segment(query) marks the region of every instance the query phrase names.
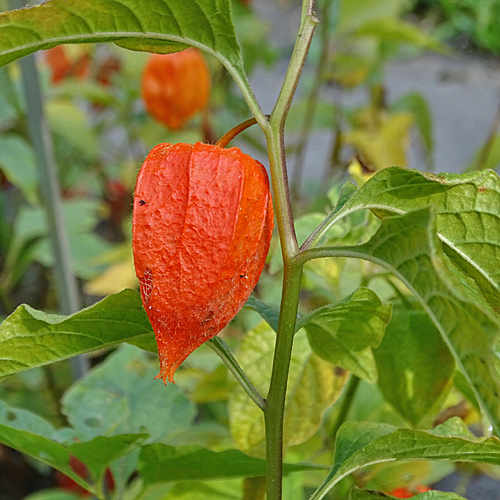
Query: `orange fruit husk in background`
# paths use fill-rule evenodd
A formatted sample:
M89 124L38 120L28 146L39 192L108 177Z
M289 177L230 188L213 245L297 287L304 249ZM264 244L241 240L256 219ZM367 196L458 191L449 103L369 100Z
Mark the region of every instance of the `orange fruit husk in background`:
M59 489L70 492L81 497L87 497L91 495L91 493L80 486L74 481L59 471L55 471L55 482ZM71 455L69 464L75 473L82 478L86 479L89 474L88 468L78 459L75 456ZM113 491L115 487L114 479L110 469L107 467L103 481L107 491Z
M410 498L420 493L431 491L431 488L424 486L420 485L415 487L412 492L406 488L398 488L390 492L389 494L395 497L400 498Z
M75 77L79 79L83 79L89 74L90 66L90 55L86 52L82 51L81 53L75 54L75 57L71 58L69 56L66 48L60 45L44 51L45 59L51 71L51 83L56 84L68 77Z
M138 176L134 198L133 221L133 248L135 269L140 282L141 297L156 336L161 367L158 377L173 381L173 375L178 366L198 347L221 331L244 305L260 277L269 248L274 220L268 177L263 165L238 149L201 144L165 144L155 146L145 161Z
M179 52L165 55L155 54L150 57L143 72L141 84L141 92L147 110L153 116L172 130L180 129L192 116L206 107L209 99L211 86L210 74L204 58L198 49L192 48Z

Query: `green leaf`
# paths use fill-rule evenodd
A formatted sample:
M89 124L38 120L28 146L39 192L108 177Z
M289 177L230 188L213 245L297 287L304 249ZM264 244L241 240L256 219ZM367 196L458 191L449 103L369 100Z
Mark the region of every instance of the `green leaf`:
M60 471L85 489L90 489L88 483L81 478L74 472L69 464L70 458L70 454L67 448L43 436L25 431L8 427L0 424L0 442L5 445L17 450L46 464Z
M132 346L122 345L119 349L83 378L72 385L62 398L62 410L81 439L127 433L147 432L149 436L148 441L160 441L173 438L189 431L195 415L194 405L185 397L177 385L170 384L166 386L154 378L158 371L156 357L153 364L145 357L145 353ZM138 453L131 453L112 466L115 482L124 486L137 467Z
M266 460L250 457L237 450L227 450L215 452L199 446L172 447L161 443L154 443L143 447L141 451L138 469L139 474L146 485L174 481L191 480L213 480L226 478L247 477L256 477L265 475L266 467ZM317 466L305 464L284 464L284 474L305 470L318 470Z
M0 362L0 378L26 369L48 364L83 353L116 345L122 342L133 342L153 338L153 332L138 293L132 290L124 290L123 292L108 297L90 307L69 316L62 316L44 313L36 310L27 305L20 305L0 326L0 348L2 355Z
M0 421L15 429L22 430L41 435L51 438L55 437L56 431L52 424L40 416L30 411L20 408L9 406L5 401L0 401Z
M379 346L391 316L391 303L383 303L372 290L361 288L350 297L337 304L321 308L301 318L297 325L297 329L304 327L312 349L317 356L358 376L372 383L377 382L377 370L373 355L372 348Z
M486 439L482 438L476 438L467 432L465 425L460 419L454 418L430 432L406 429L398 429L390 425L361 422L348 422L340 428L336 441L334 465L329 475L323 484L313 495L310 500L318 500L325 497L328 491L344 477L369 465L398 460L414 460L418 459L433 460L444 460L474 462L482 462L500 465L500 441L494 437ZM451 431L459 436L449 435Z
M94 200L68 200L63 203L63 215L67 229L73 268L74 273L79 277L86 279L91 278L103 270L105 266L96 263L101 255L110 250L110 244L93 232L98 220L99 203ZM33 259L48 267L52 267L54 263L52 248L48 236L48 227L45 212L41 207L22 207L16 220L15 227L15 239L9 252L16 254L30 241L34 239L40 239L34 245L32 252Z
M436 226L439 238L444 244L444 252L464 274L472 278L490 304L495 309L500 310L500 267L497 262L500 250L500 178L494 171L484 171L465 174L434 174L391 167L378 172L361 187L349 200L338 214L322 230L322 235L342 217L359 210L370 209L381 217L391 213L403 213L433 205L437 217Z
M12 134L0 135L0 169L8 180L20 190L30 204L37 204L39 201L38 190L38 182L35 158L33 151L29 144L19 136Z
M312 122L310 127L314 130L328 129L329 130L333 129L337 121L336 116L338 112L338 108L331 102L326 100L319 100L316 105ZM288 133L298 133L302 132L304 117L309 105L309 101L306 98L293 103L287 118L286 131Z
M382 500L390 498L397 498L390 495L381 493L353 488L349 494L348 500ZM465 500L464 498L454 493L437 491L431 491L412 496L415 500Z
M327 195L329 200L334 207L332 213L335 214L341 210L342 208L356 191L359 188L350 182L347 182L342 185L338 194L334 193L335 185L328 191Z
M55 86L51 88L47 97L56 99L58 103L63 102L66 100L83 99L92 103L108 106L117 105L116 98L115 98L111 89L102 85L97 82L89 80L69 79L64 79Z
M433 150L433 130L431 113L427 102L423 96L417 93L409 93L402 96L391 105L391 111L408 111L413 115L423 141L429 160Z
M487 140L487 142L481 146L474 156L467 169L470 170L477 170L496 169L500 164L500 135L496 134Z
M19 106L16 91L11 78L6 68L0 68L0 123L2 128L7 126L18 118L18 114Z
M89 491L94 491L92 486L74 472L70 465L70 459L73 454L86 463L96 479L103 476L106 465L104 461L108 459L113 460L126 453L140 440L144 438L144 435L134 435L118 436L110 438L101 438L84 443L75 443L66 447L44 436L22 430L0 425L0 442L42 462L58 470Z
M340 18L338 22L338 32L343 33L356 30L365 23L374 20L380 20L386 18L396 18L401 10L401 2L398 0L361 0L354 2L347 0L341 0L340 5Z
M0 14L0 64L3 65L38 50L50 48L63 43L82 43L113 42L130 49L166 53L184 49L188 45L196 46L216 57L241 84L248 87L243 68L243 64L232 21L230 3L226 0L157 0L153 3L149 0L92 0L53 0L36 7Z
M438 329L456 361L458 366L467 379L480 403L483 410L490 420L496 433L500 435L500 405L498 377L493 366L492 346L498 334L500 326L496 317L486 304L478 297L471 295L467 286L448 268L436 232L436 222L431 210L427 208L398 216L385 218L376 234L365 244L354 247L345 247L344 254L368 260L385 267L396 275L416 296Z
M75 443L69 446L69 452L86 465L94 482L98 485L103 477L108 466L114 461L128 454L140 444L148 436L144 434L124 434L111 437L99 436L89 441Z
M138 500L231 500L241 500L241 479L227 479L215 481L186 481L171 485L167 483L162 486L170 486L170 490L165 494L161 494L157 497L142 497ZM146 490L151 490L156 487L160 491L160 485L151 485Z
M321 222L316 228L306 239L300 249L310 248L314 243L330 229L335 226L329 222L334 219L337 214L354 194L358 188L353 184L347 181L341 188L337 196L334 192L335 186L329 191L327 195L334 208Z
M25 496L25 500L80 500L81 498L80 496L68 492L62 491L59 489L54 488L52 489L48 489L40 491L26 497Z
M401 43L407 43L423 49L444 51L445 47L440 41L430 36L414 25L399 18L389 18L372 20L361 25L356 31L356 35L375 37L384 42Z
M409 310L398 307L393 310L393 315L380 345L374 352L379 375L378 385L387 401L414 427L419 426L424 419L430 424L429 419L434 419L441 408L442 404L452 385L455 367L454 361L439 332L424 310Z
M267 323L272 329L276 332L278 328L279 316L279 310L273 307L266 304L258 299L253 295L251 295L245 305L247 307L256 311Z
M97 160L99 156L97 138L92 128L89 118L85 112L72 101L60 99L60 100L50 100L45 107L47 119L52 132L61 137L74 148L82 158L91 161Z
M310 438L320 428L325 410L337 399L348 376L344 370L336 369L312 353L305 335L298 333L295 338L292 354L287 396L285 404L284 433L285 449L289 446L301 443ZM229 396L230 427L236 447L246 453L256 456L265 456L264 418L262 412L248 397L239 385L234 384ZM260 394L267 394L272 364L276 335L266 324L262 323L246 335L237 355L241 367Z
M170 383L166 386L159 380L154 380L158 372L157 362L153 365L147 360L144 352L130 345L123 345L102 363L70 387L62 399L62 410L81 438L86 439L119 434L145 432L149 434L150 440L155 441L166 439L189 429L195 416L195 408L176 385Z
M430 491L428 492L421 493L412 497L416 500L466 500L465 498L451 492Z
M266 496L266 476L261 476L259 477L244 478L243 489L243 500L265 500Z

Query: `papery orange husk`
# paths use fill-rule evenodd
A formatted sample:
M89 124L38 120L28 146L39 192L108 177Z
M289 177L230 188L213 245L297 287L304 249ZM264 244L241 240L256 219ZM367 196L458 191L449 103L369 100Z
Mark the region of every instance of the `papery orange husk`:
M172 381L175 370L195 349L221 331L244 305L259 279L266 260L274 223L272 203L267 173L263 165L238 149L201 144L165 144L155 146L145 161L138 176L134 198L133 227L133 245L135 269L140 282L142 300L156 336L161 367L159 377Z
M206 107L210 96L211 86L210 72L201 52L195 48L191 48L171 54L155 54L150 57L144 69L141 81L141 93L147 110L158 120L163 123L171 130L176 130L180 128L194 115Z

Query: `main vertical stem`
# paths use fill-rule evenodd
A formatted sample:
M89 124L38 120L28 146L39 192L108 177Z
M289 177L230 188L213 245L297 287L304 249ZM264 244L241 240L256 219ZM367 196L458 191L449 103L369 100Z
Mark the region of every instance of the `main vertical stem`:
M285 265L280 319L274 356L273 368L265 415L267 474L267 500L278 500L282 498L283 431L283 423L285 404L285 399L297 312L302 270L302 265Z
M286 392L297 313L302 272L302 263L295 261L299 251L294 228L285 157L284 128L286 119L309 48L316 25L318 21L313 12L313 0L303 0L303 4L300 29L289 66L276 105L271 114L268 125L263 128L267 141L275 209L284 265L284 273L280 314L269 393L266 400L265 413L266 445L267 479L267 500L282 500L283 428Z

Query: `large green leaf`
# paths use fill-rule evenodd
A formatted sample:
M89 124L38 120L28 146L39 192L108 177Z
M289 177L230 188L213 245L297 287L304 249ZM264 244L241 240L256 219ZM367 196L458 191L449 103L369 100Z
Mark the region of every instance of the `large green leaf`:
M343 254L372 261L385 267L399 277L418 299L437 327L461 370L467 379L483 409L492 423L496 434L500 436L500 403L498 377L493 366L493 358L492 347L500 329L497 318L487 305L480 298L471 295L468 288L448 267L436 233L436 223L432 211L427 208L398 216L385 218L379 230L367 243L354 247L346 247L340 250Z
M379 346L391 316L391 303L383 303L373 291L362 287L346 300L337 304L320 308L299 320L297 328L303 327L306 331L311 346L316 355L333 364L350 371L359 377L373 383L377 381L377 370L372 349Z
M296 335L292 353L287 396L285 407L284 432L285 448L306 441L318 430L322 422L324 412L338 397L347 378L347 373L343 370L335 368L312 353L305 335L301 332ZM234 385L229 397L230 427L236 447L247 453L257 456L265 456L265 445L264 420L262 412L248 397L239 385ZM269 374L271 373L276 335L266 324L262 323L245 336L237 356L242 368L257 390L262 394L267 394L269 383Z
M325 497L328 491L344 477L368 465L399 460L444 460L474 462L481 462L500 465L500 441L494 437L486 439L482 438L476 438L468 432L463 422L459 418L454 418L437 427L431 432L397 428L386 424L359 422L348 422L341 427L337 436L335 451L334 465L329 475L323 484L313 495L310 500L318 500Z
M166 388L161 381L153 379L158 372L156 356L153 363L144 352L135 347L126 344L121 346L103 362L69 388L62 398L62 410L73 427L78 438L84 440L101 436L108 436L135 433L148 433L148 442L165 440L188 432L195 416L195 407L175 384L169 384ZM123 457L112 466L115 483L125 485L137 466L138 455L138 451Z
M120 434L146 432L152 441L163 440L188 430L195 416L195 407L175 384L165 386L160 380L154 380L159 368L147 359L144 352L133 346L123 345L101 364L71 386L62 398L62 410L79 435L83 439Z
M140 457L138 471L146 485L150 484L186 480L198 480L243 477L255 477L265 475L266 467L266 460L250 457L237 450L226 450L217 452L198 446L173 447L158 443L143 446ZM284 474L305 470L318 470L317 466L305 464L284 464Z
M226 0L53 0L36 7L0 14L0 64L2 65L41 49L46 49L65 43L115 42L126 48L164 53L181 50L188 45L196 46L210 53L219 59L240 83L247 85L241 56L232 21L230 3Z
M498 318L480 296L472 291L461 275L457 276L448 266L437 235L435 218L431 210L427 208L398 216L385 218L376 234L366 244L350 247L316 249L311 252L316 256L344 256L355 257L371 261L386 268L400 278L418 299L437 327L484 411L492 423L496 434L500 436L500 405L498 376L496 372L493 346L498 337L500 327Z
M122 342L139 343L150 340L154 343L153 332L138 293L132 290L124 290L123 292L108 297L88 308L69 316L47 314L36 310L27 305L20 305L0 326L0 348L2 355L0 362L0 377L13 374L26 369L40 366L98 349L114 346Z
M500 177L493 171L483 171L465 174L434 174L391 167L378 172L355 193L342 208L316 236L315 241L340 219L355 211L366 209L370 209L383 218L387 213L399 214L433 205L436 215L436 226L439 238L444 244L445 253L464 274L471 277L493 308L500 309L500 268L498 264L500 256Z
M388 326L379 348L374 351L379 377L378 384L386 400L409 422L415 427L421 425L423 420L430 424L429 419L434 419L451 387L455 368L455 363L439 332L425 311L419 308L409 309L398 306L393 311L393 316Z

